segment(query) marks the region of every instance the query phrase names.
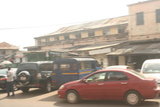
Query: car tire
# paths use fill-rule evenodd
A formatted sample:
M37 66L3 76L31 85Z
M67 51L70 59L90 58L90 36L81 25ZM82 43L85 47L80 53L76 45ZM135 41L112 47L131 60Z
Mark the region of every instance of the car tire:
M67 92L66 97L67 102L73 104L78 103L80 100L79 95L76 91L72 90L71 90Z
M130 91L126 93L125 97L125 101L128 105L133 106L139 105L142 101L142 98L140 94L136 91Z
M18 76L18 82L19 80L22 84L26 85L29 84L31 76L29 72L30 71L21 71L20 73L19 71L17 78ZM23 81L21 78L21 77L25 78Z
M29 89L30 88L21 88L22 92L24 93L28 93Z

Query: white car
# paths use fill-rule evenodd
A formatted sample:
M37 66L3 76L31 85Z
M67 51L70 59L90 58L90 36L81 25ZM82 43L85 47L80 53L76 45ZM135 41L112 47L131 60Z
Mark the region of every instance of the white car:
M153 78L158 82L156 83L160 84L160 59L152 59L144 61L143 65L142 63L141 71L139 71L143 74L144 74L145 77L149 78Z

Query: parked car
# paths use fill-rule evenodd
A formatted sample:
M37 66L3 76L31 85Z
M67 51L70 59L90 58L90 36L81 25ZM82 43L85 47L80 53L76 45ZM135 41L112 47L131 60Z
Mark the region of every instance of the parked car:
M30 88L39 88L47 92L50 92L52 89L52 85L51 76L53 69L53 61L39 61L37 62L28 62L19 64L18 69L16 74L17 78L16 86L21 89L24 93L29 91Z
M145 75L145 76L149 78L153 78L156 79L157 82L160 86L160 59L148 59L150 60L145 60L143 64L142 65L141 69L141 73Z
M124 100L127 104L132 105L137 105L139 104L146 99L150 99L154 98L159 94L160 90L157 86L156 81L153 79L148 79L139 73L133 70L115 69L102 69L104 70L97 71L87 76L82 79L76 81L70 82L64 84L59 88L58 93L59 98L65 99L70 103L76 103L80 101L81 100Z
M5 90L6 90L7 74L8 69L6 68L2 68L4 69L0 69L0 89ZM17 68L11 68L14 73L15 78L16 76L16 74ZM14 90L17 90L17 88L15 84L14 85Z

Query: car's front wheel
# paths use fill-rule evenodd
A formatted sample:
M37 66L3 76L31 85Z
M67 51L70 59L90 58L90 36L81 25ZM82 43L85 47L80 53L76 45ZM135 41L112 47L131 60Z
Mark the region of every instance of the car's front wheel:
M79 102L80 100L79 96L77 92L73 90L71 90L67 92L66 99L68 103L70 103L74 104Z
M126 103L132 106L135 106L140 104L142 100L140 99L142 99L140 94L138 92L134 91L130 91L126 93L125 98Z

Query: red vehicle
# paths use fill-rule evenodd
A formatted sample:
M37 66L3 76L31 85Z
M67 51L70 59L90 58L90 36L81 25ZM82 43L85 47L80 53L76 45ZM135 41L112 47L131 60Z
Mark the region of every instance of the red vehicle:
M157 86L157 85L156 81L152 79L148 79L139 73L133 70L115 69L105 69L107 70L103 70L97 71L87 76L80 80L75 81L64 84L59 88L58 93L59 97L67 100L67 102L72 103L76 103L80 101L81 100L122 100L126 102L127 104L132 105L137 105L139 104L146 99L150 99L154 98L159 94L160 90Z

